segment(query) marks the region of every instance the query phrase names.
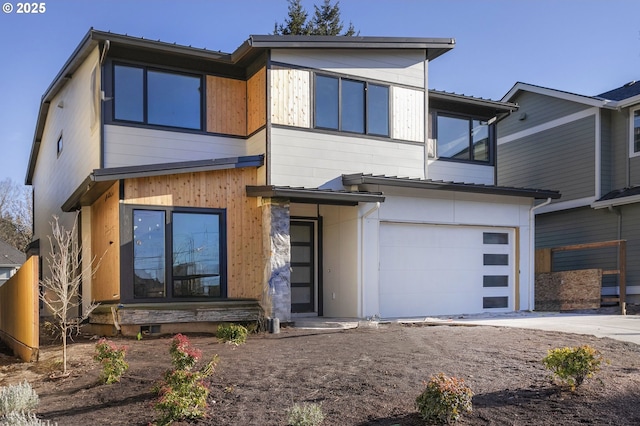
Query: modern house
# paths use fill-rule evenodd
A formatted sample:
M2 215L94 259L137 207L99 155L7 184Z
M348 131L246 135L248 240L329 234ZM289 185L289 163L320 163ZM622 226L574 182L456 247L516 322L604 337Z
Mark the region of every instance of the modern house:
M26 255L9 244L7 242L0 240L0 286L4 284L8 279L12 277L15 273L25 261Z
M548 248L607 241L626 240L626 289L627 301L640 302L640 263L631 261L640 254L640 147L640 83L632 82L597 96L585 96L518 82L504 97L502 101L518 103L518 112L499 122L498 155L498 183L505 185L526 185L550 187L560 190L562 198L536 210L536 248ZM553 268L560 271L592 268L616 271L620 266L619 252L616 247L559 253L554 257ZM603 277L602 297L620 295L618 275Z
M96 273L83 282L82 299L102 303L90 322L134 333L141 328L160 330L255 317L261 307L268 316L289 322L299 314L338 317L401 317L532 309L533 252L532 221L535 200L559 198L559 192L496 185L496 121L517 109L514 104L427 90L429 63L454 47L453 39L366 37L252 36L231 54L91 30L78 46L42 98L26 180L34 189L34 242L46 238L52 214L61 215L68 225L78 211L85 259L102 259Z

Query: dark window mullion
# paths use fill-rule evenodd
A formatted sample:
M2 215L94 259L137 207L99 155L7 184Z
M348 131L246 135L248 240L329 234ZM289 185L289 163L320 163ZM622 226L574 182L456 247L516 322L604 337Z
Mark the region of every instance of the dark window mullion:
M143 123L148 124L148 95L147 74L147 67L143 68Z
M165 215L166 219L165 226L165 258L166 292L166 299L173 299L173 288L174 284L173 269L174 258L173 241L173 232L172 228L173 218L173 211L168 211Z

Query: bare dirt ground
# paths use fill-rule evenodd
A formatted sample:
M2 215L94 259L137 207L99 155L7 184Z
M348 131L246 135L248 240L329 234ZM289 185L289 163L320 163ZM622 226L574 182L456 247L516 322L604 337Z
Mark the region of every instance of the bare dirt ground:
M236 347L220 343L212 336L190 336L192 343L203 351L206 358L218 353L220 360L211 384L209 417L195 424L220 425L286 425L286 410L295 403L313 402L322 404L326 425L422 425L414 407L415 398L423 389L423 382L439 372L464 378L475 394L472 413L464 416L459 425L640 425L640 346L614 340L553 332L482 326L428 326L388 324L373 328L361 328L344 331L319 331L283 328L280 334L255 334L243 345ZM81 335L70 347L70 378L52 381L47 378L61 356L59 345L41 348L40 363L23 364L5 355L0 364L0 386L28 380L41 397L37 416L64 425L146 425L158 418L153 408L154 396L151 389L170 365L168 350L171 337L113 340L128 347L127 360L131 367L118 384L98 385L99 366L92 359L96 341ZM611 362L573 393L554 384L540 362L549 348L591 344Z

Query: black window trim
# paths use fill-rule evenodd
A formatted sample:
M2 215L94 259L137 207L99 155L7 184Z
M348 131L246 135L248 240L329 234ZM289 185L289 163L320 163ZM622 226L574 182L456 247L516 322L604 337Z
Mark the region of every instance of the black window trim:
M311 101L311 106L313 110L313 128L317 130L336 132L344 134L379 137L385 139L392 139L392 130L391 121L392 107L391 84L373 81L352 76L342 75L315 71L311 71L313 74L313 83ZM358 132L342 130L342 81L345 80L361 83L364 83L364 132ZM322 127L317 125L316 120L317 116L316 111L316 101L315 96L316 80L318 76L337 79L338 81L338 128ZM369 98L368 91L370 85L387 88L388 92L387 121L388 135L369 132L369 113L368 102Z
M206 78L207 74L200 72L196 72L168 67L160 67L149 64L129 61L113 60L105 67L110 70L110 84L109 93L112 101L109 110L110 116L104 121L108 124L115 124L157 129L168 130L201 134L206 133ZM200 114L199 118L200 124L199 128L194 128L174 126L151 123L148 122L148 98L147 75L149 71L153 71L200 78ZM115 67L120 66L143 69L143 122L119 119L115 118L115 106L116 102L115 97Z
M446 161L489 166L495 166L495 155L497 142L496 138L495 123L491 123L490 120L485 117L476 116L471 114L457 113L444 110L434 110L432 113L432 138L437 140L438 132L438 116L468 120L469 124L469 134L471 137L471 132L474 120L487 122L489 142L489 157L488 161L475 160L436 156L436 159ZM469 141L469 146L470 152L472 152L473 144L473 140L470 136Z
M135 204L120 204L120 216L122 220L120 231L120 239L121 243L120 250L120 303L167 303L217 301L224 301L228 299L227 249L228 251L226 224L227 209L219 208L170 206ZM173 268L172 249L173 243L172 239L173 213L191 213L218 214L220 219L220 297L173 297ZM134 298L133 263L133 210L165 211L165 274L166 296L159 298Z

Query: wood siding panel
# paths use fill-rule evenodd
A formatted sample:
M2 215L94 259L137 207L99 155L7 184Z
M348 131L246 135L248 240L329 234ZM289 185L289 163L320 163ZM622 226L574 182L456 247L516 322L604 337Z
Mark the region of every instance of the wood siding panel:
M206 77L207 91L207 119L206 130L209 132L242 136L246 136L247 122L247 86L245 81L218 77L210 75Z
M247 80L247 135L249 135L266 125L267 108L266 89L266 68L263 68Z
M271 150L271 184L311 187L327 186L342 188L340 177L343 173L367 173L424 178L424 145L417 145L342 135L330 134L275 127L272 129Z
M120 256L119 249L120 245L119 220L119 183L116 183L101 196L91 207L91 244L92 252L99 264L97 269L93 276L91 294L94 301L103 302L109 302L120 299Z
M105 151L104 160L104 168L167 163L172 162L234 157L247 155L247 141L241 138L199 134L185 133L163 130L113 125L105 125Z
M409 86L423 89L426 87L425 74L427 63L425 59L425 51L421 49L411 50L390 50L356 49L352 50L344 49L337 50L325 49L306 50L302 49L289 49L283 50L273 49L271 53L271 61L277 63L291 64L299 67L322 70L378 81Z
M39 256L31 256L12 277L0 287L0 334L3 340L23 361L28 362L37 360L39 344L39 325L38 272Z
M511 101L520 105L519 110L499 122L499 137L504 137L509 135L577 112L592 108L591 106L577 103L544 95L528 92L522 92ZM521 114L526 114L526 120L520 120Z
M257 204L257 198L247 197L244 190L247 185L257 185L257 173L255 168L245 168L207 172L133 179L125 181L125 202L130 204L214 208L226 209L227 229L227 289L229 298L241 298L260 299L262 295L263 269L262 238L262 213Z
M392 122L393 139L421 142L425 141L425 136L424 92L415 90L397 87L392 87L392 94L393 104L392 116L393 124Z
M279 124L284 125L309 128L311 125L310 72L296 69L275 68L270 71L271 81L271 120L273 124Z
M498 185L558 190L562 193L561 199L554 202L578 199L595 195L595 117L591 116L573 122L531 135L515 141L498 145L497 149L498 169Z

